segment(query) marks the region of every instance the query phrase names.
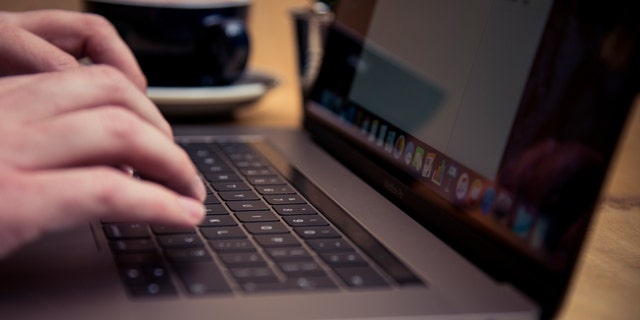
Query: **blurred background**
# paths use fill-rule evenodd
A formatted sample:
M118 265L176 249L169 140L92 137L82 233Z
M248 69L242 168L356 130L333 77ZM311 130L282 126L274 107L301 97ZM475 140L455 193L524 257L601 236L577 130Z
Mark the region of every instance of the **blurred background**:
M279 126L292 127L299 125L301 114L301 95L299 81L293 21L291 11L295 8L309 7L313 1L307 0L254 0L251 4L248 25L251 38L251 51L248 65L249 69L267 73L275 77L279 82L278 86L269 92L254 105L250 107L237 110L233 119L224 119L210 118L211 121L219 122L223 120L237 120L247 125ZM19 11L39 9L61 9L83 11L83 0L0 0L0 11Z

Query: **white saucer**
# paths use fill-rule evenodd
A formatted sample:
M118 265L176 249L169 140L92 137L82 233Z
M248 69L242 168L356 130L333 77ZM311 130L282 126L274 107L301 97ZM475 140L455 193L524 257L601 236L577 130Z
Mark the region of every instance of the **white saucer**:
M252 71L246 73L242 78L232 85L227 86L207 87L149 87L147 90L147 95L158 107L165 115L174 116L182 116L228 114L238 108L249 106L251 102L255 102L267 93L272 88L276 86L278 82L276 78L265 73Z

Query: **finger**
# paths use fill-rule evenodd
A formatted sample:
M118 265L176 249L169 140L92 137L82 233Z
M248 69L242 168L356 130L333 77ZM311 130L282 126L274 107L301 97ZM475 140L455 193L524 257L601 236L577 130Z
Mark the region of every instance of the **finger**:
M49 117L68 112L107 105L121 106L134 112L141 117L158 128L169 137L172 135L170 126L154 104L147 98L145 94L135 88L117 69L103 65L92 66L73 69L61 72L49 73L27 76L13 77L9 79L3 79L3 82L12 82L6 89L0 91L4 105L15 108L14 116L19 117L18 121L27 122Z
M39 203L46 204L46 208L38 211L35 219L44 224L43 229L56 230L98 219L111 221L138 222L157 224L183 226L194 226L202 220L204 213L203 205L194 199L182 196L153 183L131 178L114 169L104 167L60 170L35 174L31 182L35 184L41 192ZM31 225L39 222L32 220Z
M45 71L52 71L78 67L80 65L74 57L41 38L10 23L0 15L0 57L0 75L11 75L37 73Z
M134 179L113 168L103 167L57 170L41 172L8 171L1 167L3 182L0 186L3 191L0 195L0 211L11 214L0 215L0 258L24 244L31 241L45 233L83 224L91 221L100 220L147 223L182 226L193 226L202 220L204 212L202 204L192 199L177 194L156 184Z
M170 139L129 111L116 107L103 107L65 114L32 124L26 129L30 131L21 138L19 146L20 150L15 152L14 165L24 169L48 169L66 167L100 165L125 165L135 168L141 176L161 184L181 194L204 201L205 190L194 166L185 152Z
M142 92L146 87L146 80L132 52L119 35L113 25L104 18L94 14L56 10L42 10L40 11L33 11L10 15L9 19L18 26L48 41L62 50L77 58L89 57L94 63L110 65L122 71ZM56 60L52 59L49 69L44 69L40 71L53 71L63 69L56 65Z

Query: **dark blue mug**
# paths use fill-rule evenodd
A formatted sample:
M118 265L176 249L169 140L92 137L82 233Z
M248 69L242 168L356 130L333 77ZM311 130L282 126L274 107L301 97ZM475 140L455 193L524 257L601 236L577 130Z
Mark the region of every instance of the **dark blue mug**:
M243 75L249 57L250 43L246 23L250 2L239 0L218 1L212 0L85 0L86 11L101 15L110 21L133 52L151 87L178 87L219 86L232 84Z

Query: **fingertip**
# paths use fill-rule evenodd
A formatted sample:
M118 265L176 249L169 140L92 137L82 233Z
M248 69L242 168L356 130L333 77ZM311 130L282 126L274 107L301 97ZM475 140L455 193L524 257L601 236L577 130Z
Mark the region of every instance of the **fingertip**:
M205 200L206 196L206 188L202 180L199 175L195 175L194 181L193 183L193 187L196 197L196 199L200 201L201 202Z
M195 225L199 223L204 217L205 213L205 209L203 204L191 198L183 196L180 196L178 200L191 224Z
M144 93L146 93L148 86L148 82L146 77L143 73L142 70L138 67L132 75L131 73L131 78L132 78L135 85Z

